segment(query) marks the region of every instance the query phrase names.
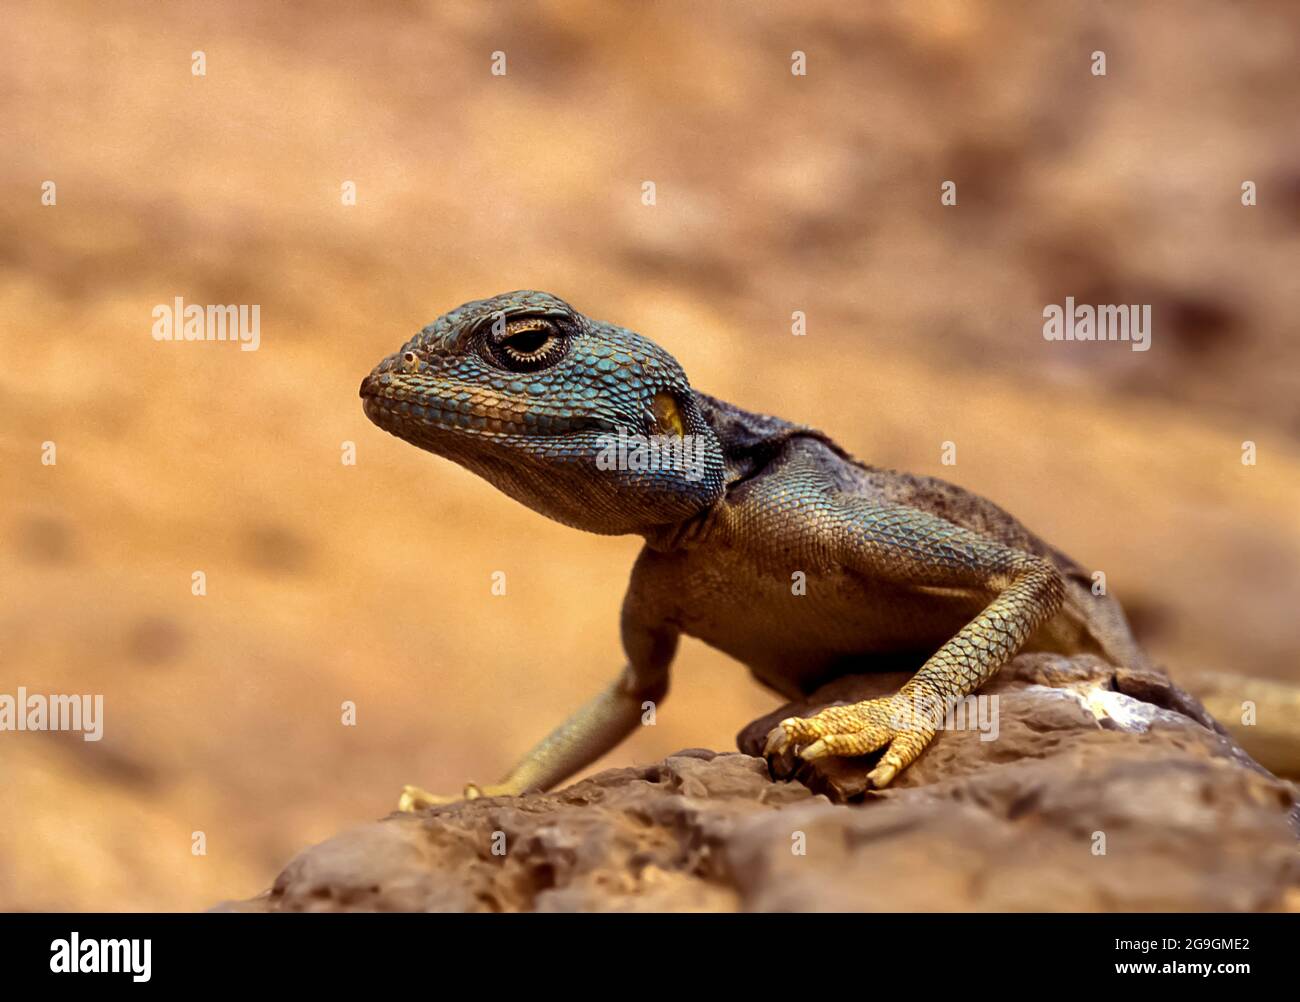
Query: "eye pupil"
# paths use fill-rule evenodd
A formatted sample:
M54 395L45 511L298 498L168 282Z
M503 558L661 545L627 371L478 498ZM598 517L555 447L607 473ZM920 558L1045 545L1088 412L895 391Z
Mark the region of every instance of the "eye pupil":
M515 334L506 340L505 344L512 350L522 355L529 355L533 354L545 346L551 336L549 332L544 330L527 330Z
M407 363L414 363L416 360L416 355L412 352L406 352L403 357Z
M518 317L508 323L504 332L485 334L481 351L492 365L514 372L535 372L555 365L567 354L568 338L565 331L552 319L540 317Z

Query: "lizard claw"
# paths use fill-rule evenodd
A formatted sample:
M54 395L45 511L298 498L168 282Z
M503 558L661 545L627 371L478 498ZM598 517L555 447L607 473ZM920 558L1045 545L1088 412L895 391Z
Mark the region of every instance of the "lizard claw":
M467 783L461 796L435 795L413 785L405 786L399 800L398 812L413 813L431 807L454 803L464 800L472 800L482 796L482 792L478 786L472 783Z
M784 721L782 724L775 727L768 734L763 752L764 756L778 755L783 753L790 745L791 739L784 727Z

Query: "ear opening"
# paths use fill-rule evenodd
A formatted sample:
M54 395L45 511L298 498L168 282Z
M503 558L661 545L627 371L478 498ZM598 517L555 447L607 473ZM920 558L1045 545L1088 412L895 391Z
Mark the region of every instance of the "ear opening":
M655 430L658 435L673 435L680 438L686 434L685 421L680 407L676 399L671 393L662 390L654 396L651 407L655 422Z

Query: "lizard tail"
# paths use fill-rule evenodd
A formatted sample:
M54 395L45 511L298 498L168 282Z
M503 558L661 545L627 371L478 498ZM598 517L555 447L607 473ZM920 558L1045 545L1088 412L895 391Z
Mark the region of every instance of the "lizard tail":
M1199 700L1207 712L1259 763L1276 775L1300 780L1300 685L1269 679L1205 671L1183 671L1174 673L1179 685ZM1066 603L1056 629L1065 633L1063 650L1092 650L1113 665L1166 672L1156 665L1134 638L1120 604L1110 598L1090 595L1084 575L1067 573Z
M1292 779L1300 779L1300 686L1278 680L1204 671L1180 672L1177 681L1199 699L1209 712L1255 760L1277 775Z
M1300 686L1278 680L1208 671L1171 671L1180 686L1199 700L1209 714L1259 763L1276 775L1300 780ZM1157 667L1133 637L1119 602L1093 602L1090 611L1088 631L1105 658L1112 664L1151 669Z

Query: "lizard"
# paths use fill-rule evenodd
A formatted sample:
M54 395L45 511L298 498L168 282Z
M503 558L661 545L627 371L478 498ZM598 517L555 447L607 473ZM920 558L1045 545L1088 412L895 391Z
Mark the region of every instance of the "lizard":
M1097 654L1118 665L1148 665L1115 598L1093 593L1090 575L995 504L944 480L872 467L813 427L744 410L692 388L678 360L649 338L615 324L591 319L549 292L517 291L465 304L443 315L377 364L360 386L364 412L378 427L428 452L458 463L545 517L593 533L644 537L620 611L625 663L611 683L545 738L496 785L466 784L458 798L405 787L398 808L407 812L463 798L515 795L552 788L616 746L641 723L645 705L663 701L680 636L693 636L742 662L764 686L794 700L836 677L906 665L916 673L893 695L784 719L770 733L764 753L770 757L792 748L802 759L879 754L868 783L882 789L921 754L937 732L945 707L975 692L1020 650Z

